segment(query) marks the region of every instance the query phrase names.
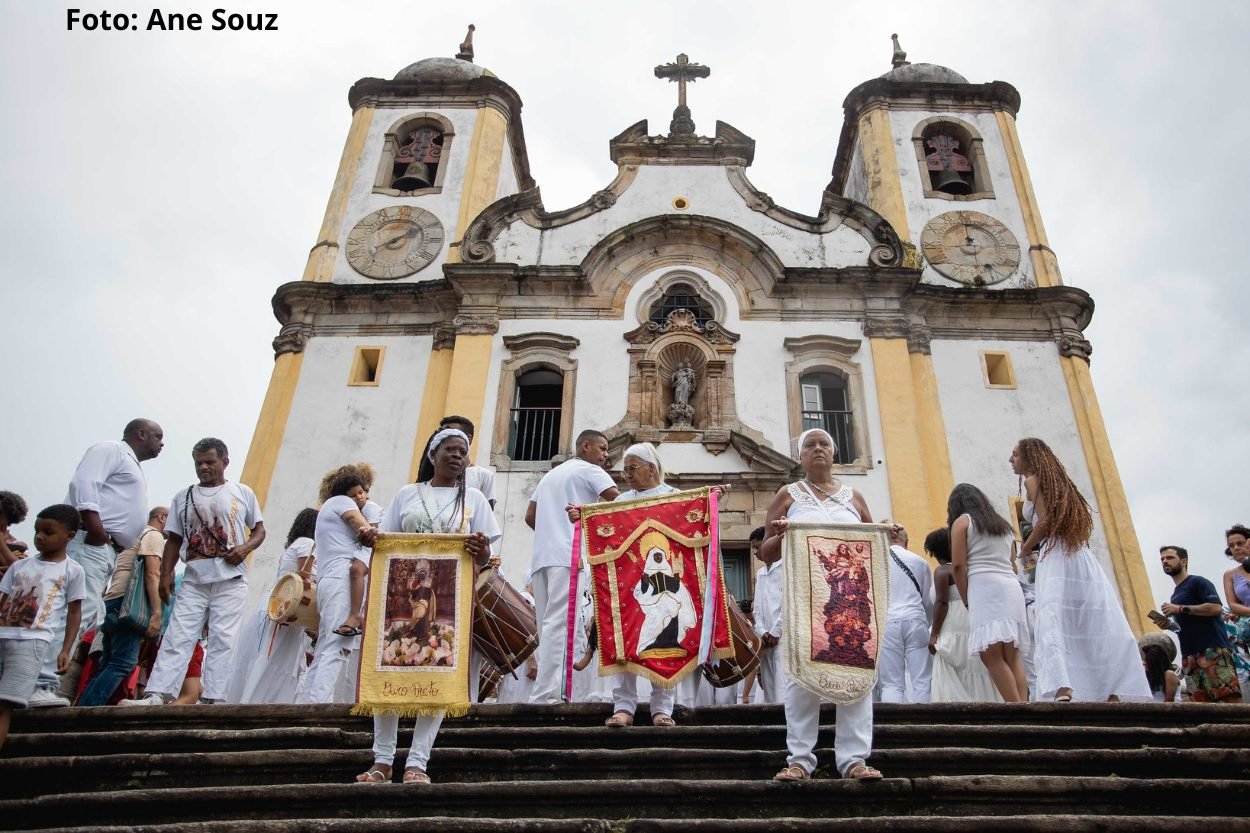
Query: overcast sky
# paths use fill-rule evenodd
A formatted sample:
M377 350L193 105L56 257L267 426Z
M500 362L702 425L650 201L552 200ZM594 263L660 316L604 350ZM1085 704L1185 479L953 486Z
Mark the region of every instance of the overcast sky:
M203 435L221 436L232 449L231 474L240 474L272 365L270 299L277 285L299 279L320 224L350 119L345 93L361 76L389 77L418 58L454 54L469 22L475 23L477 60L519 91L532 170L549 211L575 205L613 179L607 140L642 117L662 133L675 102L674 86L652 78L652 68L684 51L713 72L689 91L694 120L703 134L725 120L758 141L751 181L786 207L815 214L834 159L845 95L855 86L890 69L890 33L898 32L912 62L943 63L975 82L1006 80L1022 94L1019 130L1046 226L1066 281L1095 297L1093 374L1158 602L1171 592L1157 565L1157 546L1174 542L1191 548L1191 570L1217 581L1225 568L1223 528L1250 520L1244 461L1250 459L1250 409L1246 208L1250 5L1239 2L882 3L878 2L499 2L463 3L266 1L249 7L278 12L279 32L142 32L150 8L135 4L142 31L66 31L66 6L45 0L6 0L0 10L0 223L7 248L0 265L6 351L0 487L24 494L34 511L61 498L79 456L91 442L117 438L129 417L150 415L166 428L165 454L146 464L152 502L163 502L193 479L188 448ZM168 2L163 9L212 15L213 2ZM291 519L269 519L280 535Z

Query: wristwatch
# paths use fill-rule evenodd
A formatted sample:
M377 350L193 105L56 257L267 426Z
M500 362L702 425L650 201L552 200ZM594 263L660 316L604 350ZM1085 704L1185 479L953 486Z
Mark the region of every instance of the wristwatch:
M1190 612L1190 607L1187 605L1182 605L1181 608L1181 612L1184 614L1188 615Z

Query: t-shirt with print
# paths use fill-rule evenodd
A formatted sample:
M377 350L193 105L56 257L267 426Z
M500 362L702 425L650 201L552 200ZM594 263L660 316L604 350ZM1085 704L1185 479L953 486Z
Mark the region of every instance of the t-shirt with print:
M67 557L59 562L49 562L40 557L22 559L11 566L0 581L0 593L7 595L0 609L0 639L37 639L51 642L54 632L63 629L66 622L68 603L85 599L85 574L81 566Z
M263 521L256 495L247 485L227 481L222 486L204 487L197 484L177 493L172 500L166 532L181 537L180 556L186 563L185 580L194 584L206 584L247 575L247 559L232 567L220 557L233 548L246 543L249 530Z
M165 539L161 532L150 526L143 530L136 545L128 548L118 554L115 568L107 588L102 598L106 601L119 598L123 595L133 572L133 563L137 553L141 557L157 557L145 564L145 569L155 570L158 575L161 568L159 559L163 554Z
M359 547L358 535L342 517L346 512L361 511L355 500L345 495L338 495L330 498L323 504L318 514L315 531L317 566L319 579L348 577L352 560L356 558Z
M1181 645L1181 655L1186 656L1202 653L1211 648L1231 648L1220 616L1200 616L1182 613L1176 613L1175 620L1180 629L1178 635ZM1219 603L1220 599L1213 584L1205 578L1197 575L1190 575L1176 586L1170 600L1172 604L1194 606L1209 603Z
M581 505L599 501L602 493L616 486L611 476L602 468L575 456L548 472L540 481L531 497L536 504L533 557L531 571L553 566L570 567L573 530L565 508L567 504Z

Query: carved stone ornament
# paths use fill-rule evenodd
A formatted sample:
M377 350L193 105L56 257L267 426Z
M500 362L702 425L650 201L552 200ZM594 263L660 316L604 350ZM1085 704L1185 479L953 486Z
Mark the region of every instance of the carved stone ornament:
M910 329L907 319L899 317L868 317L864 322L863 326L864 336L871 338L904 338L909 335Z
M930 337L930 331L926 328L911 328L907 335L908 352L929 355L931 354Z
M480 315L462 314L454 317L453 322L457 335L493 335L499 331L499 317L494 315Z
M285 353L301 353L305 348L311 333L311 327L305 324L292 323L284 325L279 333L272 342L275 358Z
M670 313L663 324L657 324L649 321L624 336L631 344L640 345L648 344L663 336L672 333L688 333L700 336L711 344L726 345L735 344L741 336L728 330L715 321L709 321L700 326L694 313L685 309L677 309Z
M1067 357L1077 357L1089 364L1093 350L1092 344L1088 340L1076 335L1065 333L1058 338L1059 351L1061 355Z
M433 330L433 342L432 349L436 350L453 349L456 336L456 328L451 322L444 322L436 325Z

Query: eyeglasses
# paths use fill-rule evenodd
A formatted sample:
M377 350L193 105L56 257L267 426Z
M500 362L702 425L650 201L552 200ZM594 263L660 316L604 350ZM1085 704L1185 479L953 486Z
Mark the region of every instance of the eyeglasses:
M623 471L627 474L631 474L635 471L641 469L648 468L651 466L648 464L638 464L640 465L624 466Z

